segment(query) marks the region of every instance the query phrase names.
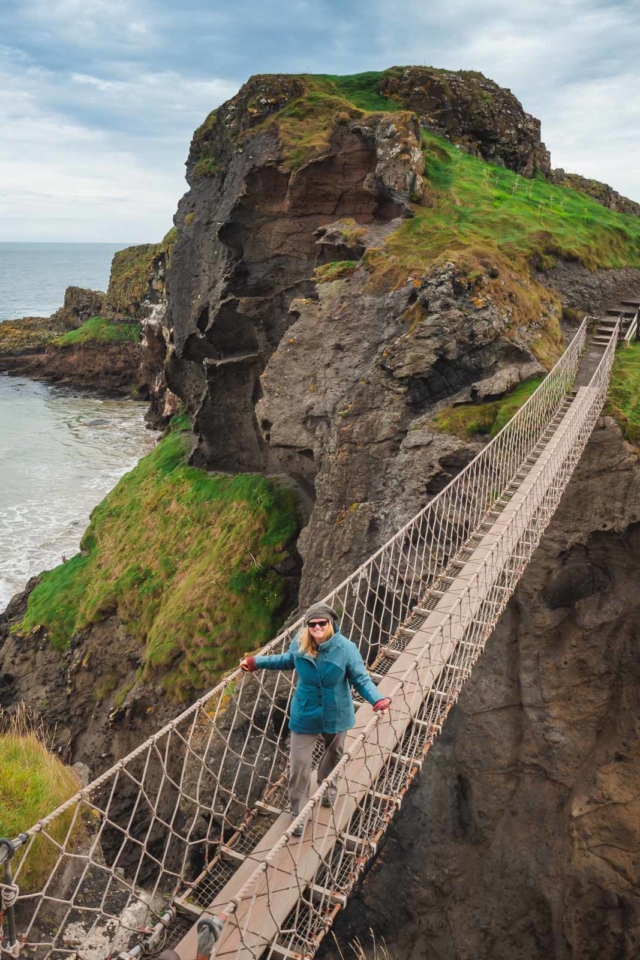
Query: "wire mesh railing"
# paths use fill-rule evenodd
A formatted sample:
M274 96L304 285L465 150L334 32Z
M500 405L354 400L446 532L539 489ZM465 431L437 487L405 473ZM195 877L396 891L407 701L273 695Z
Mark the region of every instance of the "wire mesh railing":
M638 308L624 336L623 340L625 347L629 347L638 340L638 326L640 314L640 308Z
M80 957L95 960L123 951L134 957L176 944L184 960L189 960L188 932L200 915L219 914L225 921L218 955L245 956L311 954L364 868L470 672L556 506L604 401L616 337L612 339L589 386L568 399L586 337L586 321L556 366L510 422L440 494L325 599L340 612L341 631L357 643L384 695L393 697L390 714L382 720L360 703L344 757L298 818L308 824L302 840L294 842L286 817L287 713L293 687L289 674L269 672L247 675L237 671L60 808L0 849L0 863L11 864L12 874L0 887L6 902L11 896L17 932L4 939L4 949L44 958ZM265 647L265 652L282 652L301 626L298 620ZM337 786L337 800L323 807L329 781Z

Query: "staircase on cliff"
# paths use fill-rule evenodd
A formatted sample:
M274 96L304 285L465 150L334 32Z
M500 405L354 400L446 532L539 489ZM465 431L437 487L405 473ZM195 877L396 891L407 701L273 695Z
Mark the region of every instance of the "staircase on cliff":
M472 670L556 508L602 408L620 331L638 305L623 303L623 318L602 319L590 340L586 319L556 366L514 418L440 494L325 599L341 613L341 630L358 644L383 695L393 699L389 713L381 717L356 698L356 725L348 736L345 756L316 792L296 822L286 811L287 754L284 729L293 678L282 673L234 674L60 808L0 849L0 863L14 850L16 868L1 889L17 923L18 937L10 931L8 945L14 951L23 942L34 957L141 957L171 946L182 960L213 951L216 958L311 957L369 861ZM265 648L265 653L285 650L302 623L298 620ZM337 787L337 799L323 805L331 783ZM221 920L221 932L203 922L209 916ZM297 822L306 823L302 839L291 833Z

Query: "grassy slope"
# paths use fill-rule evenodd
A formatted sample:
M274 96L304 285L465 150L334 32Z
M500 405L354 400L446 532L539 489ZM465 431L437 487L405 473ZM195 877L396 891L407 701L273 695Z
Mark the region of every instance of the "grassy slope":
M0 837L13 838L75 794L80 787L72 770L64 765L33 732L10 729L0 735ZM39 888L54 866L57 858L57 850L53 843L43 836L36 838L34 846L38 849L30 854L25 870L20 872L19 881L22 892L28 892ZM70 817L62 816L51 829L52 840L63 841L70 826Z
M386 247L388 260L410 272L436 260L463 252L501 260L521 269L534 260L544 269L552 267L557 257L579 260L592 269L603 267L640 266L640 219L611 211L590 198L573 190L548 183L541 179L526 179L503 167L493 165L459 150L445 139L423 130L423 150L425 157L425 172L431 188L430 207L415 207L416 217L404 222L388 241Z
M503 397L497 400L478 404L465 404L447 408L435 417L431 424L435 429L464 438L481 435L495 436L515 414L542 382L542 378L538 377L520 384Z
M636 445L640 445L640 343L635 343L629 348L621 347L617 352L611 377L608 401L604 412L614 417L620 425L626 440Z
M298 531L298 517L293 494L280 490L258 475L215 476L185 465L189 436L179 424L124 478L93 513L78 555L44 575L31 595L21 632L44 626L54 647L64 650L75 631L116 612L132 634L144 642L145 671L160 670L169 693L178 700L214 682L235 663L241 654L266 642L278 625L284 598L284 585L273 568Z
M69 331L60 337L56 339L55 343L60 346L69 346L93 343L110 344L125 342L129 340L138 342L140 333L140 324L132 323L114 322L100 316L96 316L84 322L79 328Z

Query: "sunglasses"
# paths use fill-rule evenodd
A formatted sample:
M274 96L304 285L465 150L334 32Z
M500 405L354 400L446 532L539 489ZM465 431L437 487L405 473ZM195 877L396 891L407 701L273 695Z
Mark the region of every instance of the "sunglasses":
M328 620L320 620L318 621L312 621L308 623L308 627L311 629L318 627L325 628L328 624Z

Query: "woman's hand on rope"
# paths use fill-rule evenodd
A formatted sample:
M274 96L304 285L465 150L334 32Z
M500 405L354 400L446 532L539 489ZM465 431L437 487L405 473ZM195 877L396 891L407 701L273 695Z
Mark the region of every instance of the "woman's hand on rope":
M373 710L376 712L386 712L390 706L391 700L387 698L382 698L376 702L373 706Z
M254 656L246 656L240 660L240 668L245 672L255 672L257 668L255 658Z

